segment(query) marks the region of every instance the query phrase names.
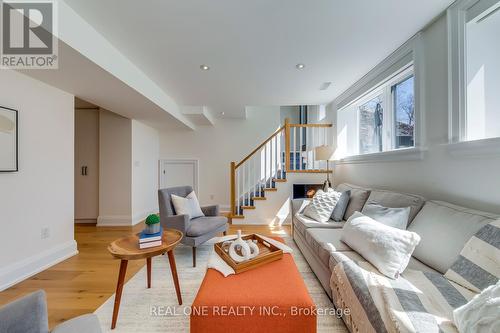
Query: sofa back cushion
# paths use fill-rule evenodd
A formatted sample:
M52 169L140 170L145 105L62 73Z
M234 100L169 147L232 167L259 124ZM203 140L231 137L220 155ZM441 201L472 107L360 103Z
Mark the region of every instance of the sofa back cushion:
M469 209L444 202L438 201L428 201L421 210L407 229L420 235L421 239L413 254L414 257L431 267L444 274L456 260L465 244L475 233L485 225L497 219L497 215Z
M343 183L336 186L336 191L340 192L351 191L349 203L346 209L344 216L344 220L348 219L357 211L361 212L361 211L367 200L370 194L370 189L362 188L351 184Z
M408 222L409 225L412 222L423 206L425 202L424 198L420 196L411 194L399 193L390 191L380 190L372 190L366 204L377 204L385 207L394 208L401 208L410 207L410 212Z

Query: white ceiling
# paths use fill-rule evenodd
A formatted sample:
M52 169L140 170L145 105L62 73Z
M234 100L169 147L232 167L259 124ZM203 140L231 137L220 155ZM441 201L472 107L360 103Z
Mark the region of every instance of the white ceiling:
M243 116L245 105L287 105L327 103L331 101L446 8L453 0L335 0L140 0L65 0L76 12L181 105L208 106L217 113L224 112L226 116ZM325 91L319 91L321 84L330 80L333 84ZM201 63L212 67L209 71L200 71ZM307 66L300 71L295 68L296 63L303 63Z

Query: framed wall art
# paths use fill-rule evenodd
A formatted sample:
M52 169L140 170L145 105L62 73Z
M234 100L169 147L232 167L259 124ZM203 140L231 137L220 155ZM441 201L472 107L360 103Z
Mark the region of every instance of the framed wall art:
M18 171L18 111L13 109L0 106L0 172L14 172Z

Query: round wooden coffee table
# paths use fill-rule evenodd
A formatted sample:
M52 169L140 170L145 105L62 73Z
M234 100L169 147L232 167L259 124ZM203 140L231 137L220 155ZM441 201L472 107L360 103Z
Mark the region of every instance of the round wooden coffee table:
M146 259L147 265L147 287L151 289L151 266L152 268L151 258L160 255L167 253L169 261L176 292L179 305L182 305L182 301L180 289L173 250L183 237L183 233L173 229L164 229L162 240L162 245L153 248L143 249L139 249L139 239L138 235L133 235L121 238L114 241L108 246L108 250L114 258L121 260L113 312L111 329L115 328L119 310L121 298L126 272L128 261L133 260Z

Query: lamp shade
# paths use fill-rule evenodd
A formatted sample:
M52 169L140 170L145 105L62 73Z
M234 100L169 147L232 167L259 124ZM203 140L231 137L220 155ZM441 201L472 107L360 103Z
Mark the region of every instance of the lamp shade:
M323 161L332 159L333 156L335 152L335 149L331 146L323 145L315 148L315 160L318 161Z

